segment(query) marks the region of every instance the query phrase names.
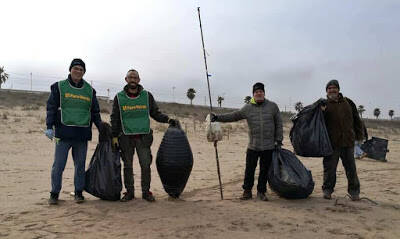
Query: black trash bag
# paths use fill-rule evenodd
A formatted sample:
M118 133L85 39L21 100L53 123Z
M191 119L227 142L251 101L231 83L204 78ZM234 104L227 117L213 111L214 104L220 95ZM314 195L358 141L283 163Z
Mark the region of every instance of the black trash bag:
M388 147L388 140L381 138L376 137L372 137L372 138L368 140L361 145L361 149L366 153L368 158L370 158L386 162L386 153L389 152Z
M121 170L120 155L119 151L113 151L111 143L112 139L111 128L109 124L105 123L101 123L99 130L99 142L92 157L88 168L85 174L85 191L94 196L106 200L111 200L115 201L120 199L120 193L122 189Z
M170 125L164 135L157 154L156 163L157 169L165 191L172 197L178 198L183 191L190 175L193 165L193 155L187 138L184 132L179 125L173 126Z
M282 197L290 199L298 199L307 198L313 191L314 187L314 183L311 171L306 168L296 156L295 154L288 150L284 149L274 150L271 165L268 172L268 182L272 190Z
M293 125L290 131L290 139L296 154L305 157L322 157L331 155L333 151L326 126L322 110L320 109L320 105L325 101L321 99L311 105L308 105L292 118Z

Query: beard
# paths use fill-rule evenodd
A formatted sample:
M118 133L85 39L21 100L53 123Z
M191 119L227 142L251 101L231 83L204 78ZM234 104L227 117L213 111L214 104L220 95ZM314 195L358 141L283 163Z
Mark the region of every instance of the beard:
M338 94L329 94L327 95L328 99L330 99L336 101L338 100L339 96Z

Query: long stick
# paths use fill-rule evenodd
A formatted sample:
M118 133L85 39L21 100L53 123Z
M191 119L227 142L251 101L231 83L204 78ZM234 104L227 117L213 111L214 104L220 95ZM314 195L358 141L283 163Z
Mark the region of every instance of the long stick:
M204 45L204 41L202 27L200 13L200 7L197 8L198 12L200 26L202 45L203 49L203 53L205 65L207 82L209 96L210 106L210 116L211 118L212 109L212 102L210 88L209 77L207 63L206 54ZM216 142L215 140L214 145L216 156L217 169L219 182L220 192L221 196L221 200L223 200L223 197L222 184L220 171L219 160L217 145L217 140ZM211 123L211 119L210 120L210 125Z

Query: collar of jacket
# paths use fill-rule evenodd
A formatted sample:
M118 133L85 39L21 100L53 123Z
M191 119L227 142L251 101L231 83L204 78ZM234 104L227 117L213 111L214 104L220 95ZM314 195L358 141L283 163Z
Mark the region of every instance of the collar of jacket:
M137 87L138 91L137 95L139 95L142 90L143 90L143 85L142 87L139 83L138 85L138 89ZM129 88L128 84L126 84L123 89L127 94L130 94L132 93L129 93L128 88Z
M328 97L327 96L328 102L336 103L337 102L342 102L344 99L344 97L341 92L340 94L339 92L338 96L338 100L337 101L333 100Z
M250 101L251 104L256 105L261 105L265 103L266 101L265 97L263 102L259 104L255 101L254 97L253 96Z
M77 88L81 88L83 85L83 78L76 84L72 79L70 74L69 74L67 79L72 86Z

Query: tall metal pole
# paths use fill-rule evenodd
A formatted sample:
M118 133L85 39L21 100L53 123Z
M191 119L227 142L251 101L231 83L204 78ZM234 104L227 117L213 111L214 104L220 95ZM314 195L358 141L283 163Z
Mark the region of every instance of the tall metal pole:
M30 89L32 92L32 71L30 74Z
M212 102L210 88L209 77L207 64L206 53L205 49L204 42L202 27L200 13L200 7L197 8L198 12L200 26L202 45L203 49L203 53L205 65L206 74L208 90L209 95L210 107L210 116L212 112ZM214 145L216 157L217 170L218 174L219 184L220 190L221 200L223 200L223 196L222 185L220 169L219 162L218 152L217 145L217 141L214 141ZM211 125L211 121L210 119L210 123Z

